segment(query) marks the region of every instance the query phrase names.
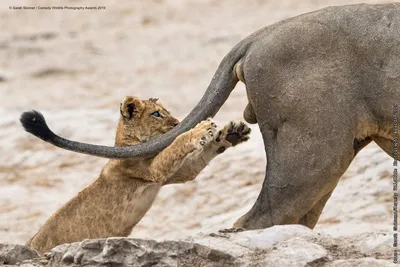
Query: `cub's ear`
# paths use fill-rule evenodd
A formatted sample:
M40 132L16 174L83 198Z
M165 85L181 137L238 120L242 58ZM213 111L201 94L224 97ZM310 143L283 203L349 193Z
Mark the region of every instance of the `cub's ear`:
M126 96L128 97L125 97L120 105L120 110L121 116L127 119L131 119L135 117L140 117L145 107L145 104L139 99L135 97L130 96Z

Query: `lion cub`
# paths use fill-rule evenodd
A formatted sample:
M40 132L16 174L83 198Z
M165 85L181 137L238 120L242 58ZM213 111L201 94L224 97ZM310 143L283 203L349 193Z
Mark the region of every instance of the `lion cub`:
M178 136L172 144L152 158L112 159L105 165L98 179L79 193L53 214L41 228L37 234L28 241L28 245L42 254L59 244L75 242L91 238L102 238L114 236L128 236L134 227L150 208L162 185L166 184L186 182L194 179L205 166L217 155L221 153L227 148L248 140L250 129L243 123L230 123L218 132L215 123L209 119L200 123L192 129ZM167 132L179 123L156 99L151 99L142 101L135 97L126 97L121 104L120 109L121 115L117 129L115 146L128 146L135 145Z

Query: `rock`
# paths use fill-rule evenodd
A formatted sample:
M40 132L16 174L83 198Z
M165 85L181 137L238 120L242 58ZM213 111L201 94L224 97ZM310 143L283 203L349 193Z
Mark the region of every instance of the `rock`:
M39 258L37 254L24 246L18 245L0 245L0 258L5 263L29 267L36 266L57 267L96 266L167 267L212 267L216 266L245 267L282 267L364 267L394 267L392 256L393 249L388 249L388 239L385 233L371 233L363 234L350 238L335 238L317 233L303 226L297 225L285 225L283 226L275 226L267 229L241 232L231 232L227 231L215 233L202 234L179 241L158 241L129 238L88 239L81 242L60 245L52 249L47 261L45 257Z
M281 266L301 267L310 266L309 264L314 263L327 261L328 252L321 246L310 242L298 237L296 237L283 242L278 244L273 250L265 254L264 258L261 262L260 266L270 267Z
M242 246L252 249L265 249L269 248L278 242L282 242L295 237L308 238L315 238L317 235L317 233L306 227L301 225L278 225L267 229L251 231L239 232L232 236L232 241Z
M323 266L326 267L394 267L399 266L395 264L385 260L380 260L372 258L363 258L363 259L343 260L338 260Z
M60 245L52 250L52 256L48 266L57 267L66 266L73 264L80 266L102 266L106 265L115 266L130 266L134 267L145 266L163 267L182 266L240 266L237 259L228 253L210 248L199 244L182 241L168 241L158 242L151 240L145 240L125 238L109 238L107 239L100 239L86 240L76 243Z
M224 251L238 258L242 259L241 266L253 266L252 263L254 260L254 251L257 251L256 255L257 261L262 266L305 266L309 263L325 258L328 254L325 248L306 240L311 240L317 238L318 234L305 226L299 225L285 225L283 226L275 226L267 229L241 232L225 234L223 233L207 235L202 235L188 239L188 241L198 243L215 249Z
M369 234L365 234L358 237L354 237L360 239L359 243L358 241L360 247L360 251L364 253L375 252L385 253L385 252L394 250L393 249L393 235L389 233L373 233Z
M205 235L203 234L197 236L186 239L185 241L190 242L196 243L201 245L209 247L216 250L222 250L231 255L237 258L241 258L248 254L252 253L253 250L232 242L230 236L231 235L227 235L218 233L218 234L213 233Z
M0 244L0 264L6 264L11 265L16 264L23 261L28 260L35 258L38 258L39 256L36 251L30 249L26 246L22 245L14 245Z

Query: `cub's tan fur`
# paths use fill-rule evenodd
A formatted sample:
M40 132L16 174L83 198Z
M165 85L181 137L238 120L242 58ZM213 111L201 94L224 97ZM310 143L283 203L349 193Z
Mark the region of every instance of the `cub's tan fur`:
M103 169L99 178L67 203L51 216L39 231L27 244L32 248L43 254L58 244L74 242L89 238L97 238L115 236L128 236L133 228L150 208L162 185L167 184L184 182L194 179L203 168L217 155L221 153L227 148L247 140L250 129L243 123L230 123L218 132L215 124L209 118L187 132L178 136L172 144L155 156L150 158L139 158L115 160L110 160ZM167 132L179 123L156 99L142 101L134 97L126 97L121 104L120 110L121 114L117 130L115 146L129 146L145 142L151 138Z

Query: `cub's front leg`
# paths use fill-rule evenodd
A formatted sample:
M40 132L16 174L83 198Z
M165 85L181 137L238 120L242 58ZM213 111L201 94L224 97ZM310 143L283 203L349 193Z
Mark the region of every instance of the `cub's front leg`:
M251 129L243 122L231 122L225 126L221 131L219 131L217 136L216 136L214 144L219 147L217 152L218 154L224 152L226 148L233 146L235 146L246 141L250 138L249 136L251 132Z
M150 176L148 180L158 183L163 183L180 168L186 158L190 155L199 154L213 139L216 134L216 124L210 119L201 122L192 129L178 136L172 144L158 154L153 160L150 166Z
M239 144L248 140L251 130L245 123L241 122L231 122L222 129L215 136L212 141L207 144L200 153L192 154L187 157L184 161L183 165L177 170L177 172L166 181L165 184L181 183L194 180L201 171L207 166L210 161L218 155L224 152L228 148Z

